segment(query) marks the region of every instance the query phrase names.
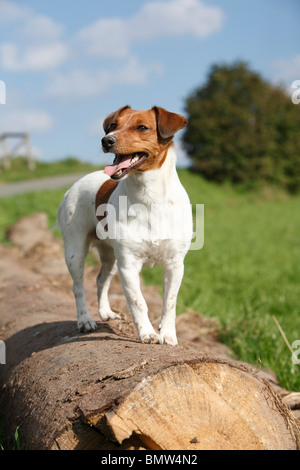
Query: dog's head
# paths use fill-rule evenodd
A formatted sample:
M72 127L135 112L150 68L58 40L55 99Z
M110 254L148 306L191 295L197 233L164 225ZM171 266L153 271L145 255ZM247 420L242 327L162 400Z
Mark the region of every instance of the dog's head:
M105 172L115 180L119 180L130 173L137 171L145 171L160 168L166 157L168 148L171 145L174 134L188 123L183 116L169 112L162 108L156 107L146 111L139 111L133 110L128 106L124 106L115 112L110 114L104 121L103 126L106 135L102 140L102 146L105 153L109 152L115 154L114 163L105 168Z

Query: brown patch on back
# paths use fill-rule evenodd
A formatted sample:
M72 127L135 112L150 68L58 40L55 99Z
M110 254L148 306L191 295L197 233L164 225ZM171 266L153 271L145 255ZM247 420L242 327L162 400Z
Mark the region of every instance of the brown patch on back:
M106 181L100 186L100 187L96 195L95 203L96 213L97 215L97 208L103 204L107 204L108 200L118 184L119 183L110 179ZM97 219L101 222L105 216L105 212L103 215L99 216L96 215ZM104 228L105 231L107 231L107 224Z

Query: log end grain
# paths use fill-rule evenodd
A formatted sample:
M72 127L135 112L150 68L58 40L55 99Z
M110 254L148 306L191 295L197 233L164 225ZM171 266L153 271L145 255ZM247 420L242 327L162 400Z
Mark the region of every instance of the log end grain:
M78 438L78 432L74 441L74 429L66 431L58 438L52 448L59 444L60 448L72 448L72 438L77 447L86 445L104 449L198 450L297 450L299 443L299 432L292 416L280 399L266 382L243 368L238 367L233 363L212 362L207 358L203 361L173 365L154 374L143 378L127 396L104 412L95 412L86 417L86 427L92 435L84 440Z

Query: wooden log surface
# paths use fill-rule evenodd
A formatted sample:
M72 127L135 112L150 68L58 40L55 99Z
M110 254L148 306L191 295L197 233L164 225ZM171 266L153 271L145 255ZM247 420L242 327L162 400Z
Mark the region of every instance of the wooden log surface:
M6 344L6 365L0 365L1 410L5 423L6 434L11 437L18 425L21 443L25 449L193 449L298 449L300 445L298 423L284 402L289 393L283 390L281 399L279 387L255 368L232 360L229 349L219 343L214 322L192 313L178 317L179 347L174 348L164 345L141 344L128 315L120 283L116 280L112 287L112 305L121 312L122 320L98 323L97 331L89 334L79 334L76 327L75 308L70 279L65 267L60 242L56 241L47 229L47 219L42 215L20 221L9 234L15 248L0 247L0 295L1 302L0 337ZM93 316L97 320L96 305L95 268L87 268L86 290ZM143 288L155 324L161 306L161 297L155 288ZM297 407L300 401L293 393L293 403Z

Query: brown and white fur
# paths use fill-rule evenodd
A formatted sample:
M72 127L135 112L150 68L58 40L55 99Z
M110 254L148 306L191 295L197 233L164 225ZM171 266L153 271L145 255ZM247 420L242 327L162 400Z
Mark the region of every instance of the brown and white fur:
M99 314L101 321L119 318L117 314L111 310L108 297L109 286L112 278L118 269L127 303L140 339L143 342L177 345L175 324L177 295L181 284L184 270L184 258L189 248L192 235L192 217L189 199L185 190L179 180L176 170L176 158L172 141L174 134L185 126L187 121L181 116L158 107L145 111L132 110L129 106L124 106L106 118L103 125L106 135L102 140L103 151L115 154L114 162L103 171L97 171L86 176L76 182L66 194L58 210L58 221L64 240L66 264L73 279L73 291L75 296L77 311L77 323L80 331L92 331L97 327L89 312L85 296L84 283L84 269L86 256L91 242L98 248L102 266L97 279ZM144 265L153 266L161 263L164 267L163 286L163 305L161 321L158 334L154 329L148 317L147 306L140 289L139 273ZM121 196L126 197L129 218L136 222L128 226L128 236L121 238L116 237L99 239L96 234L97 224L103 222L103 216L96 216L97 207L114 207L116 215L116 228L121 227L123 212L119 213ZM157 236L157 230L150 230L161 224L163 230L171 226L181 228L183 223L182 211L176 211L177 206L184 207L187 236L167 238ZM138 210L141 206L150 210L153 204L160 205L163 209L163 216L159 221L154 218L145 220L145 213ZM142 227L147 224L152 225L144 237L136 238L136 226Z

